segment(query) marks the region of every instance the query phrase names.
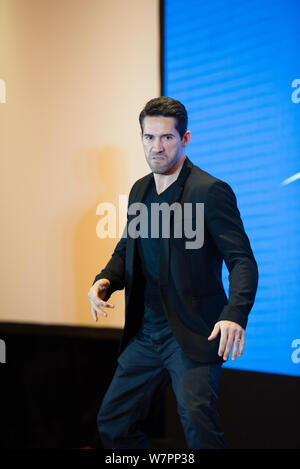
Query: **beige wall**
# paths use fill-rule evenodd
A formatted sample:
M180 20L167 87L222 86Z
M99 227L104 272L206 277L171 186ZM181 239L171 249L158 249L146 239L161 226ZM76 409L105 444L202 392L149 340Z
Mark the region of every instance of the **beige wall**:
M6 103L0 103L1 217L1 300L0 321L36 322L54 324L85 325L99 327L122 327L124 319L124 292L116 292L111 299L115 306L106 319L102 317L96 325L92 319L87 294L95 275L103 268L110 257L118 239L98 239L95 228L100 217L96 213L97 205L103 201L117 203L119 194L127 194L134 181L150 171L145 161L139 137L138 114L147 100L159 94L159 16L158 0L0 0L0 78L6 82Z

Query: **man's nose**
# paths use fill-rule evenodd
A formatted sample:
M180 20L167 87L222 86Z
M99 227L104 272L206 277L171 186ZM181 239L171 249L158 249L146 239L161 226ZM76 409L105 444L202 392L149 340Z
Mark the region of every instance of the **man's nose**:
M156 152L160 152L164 150L163 144L162 143L160 139L155 139L153 143L152 150L152 151Z

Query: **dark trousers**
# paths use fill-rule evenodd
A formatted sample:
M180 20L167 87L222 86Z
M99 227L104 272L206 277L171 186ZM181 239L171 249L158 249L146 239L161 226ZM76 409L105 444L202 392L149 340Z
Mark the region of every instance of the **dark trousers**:
M104 397L98 416L98 428L104 448L119 449L146 449L150 448L149 440L138 424L146 419L153 396L171 381L177 403L177 410L183 427L188 448L195 449L208 449L225 448L223 434L219 424L217 409L218 386L221 373L221 364L202 364L192 360L183 352L168 325L158 332L152 333L139 332L129 343L118 358L118 365L110 385Z

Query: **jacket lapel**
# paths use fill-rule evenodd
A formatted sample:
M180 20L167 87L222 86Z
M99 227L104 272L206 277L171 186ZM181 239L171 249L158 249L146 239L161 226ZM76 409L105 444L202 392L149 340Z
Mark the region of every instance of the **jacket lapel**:
M126 269L129 274L128 284L130 294L132 291L131 287L135 270L135 252L137 248L136 238L132 238L127 234L126 259ZM151 174L146 175L142 184L140 184L134 196L134 200L128 202L131 203L143 202L145 196L149 186L152 182L154 178L153 173L149 173ZM129 216L129 220L130 220L132 216Z

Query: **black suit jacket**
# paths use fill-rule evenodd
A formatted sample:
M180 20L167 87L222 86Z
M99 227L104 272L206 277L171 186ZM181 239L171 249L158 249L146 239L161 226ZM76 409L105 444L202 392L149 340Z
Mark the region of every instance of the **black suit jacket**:
M249 314L254 302L258 281L258 271L256 262L240 216L235 195L228 184L212 176L195 165L186 157L176 182L176 196L174 201L183 204L200 202L204 203L204 243L200 249L186 249L185 244L188 239L184 236L180 238L172 236L172 227L170 237L160 238L160 286L161 298L166 316L177 340L185 353L191 358L200 362L217 362L221 360L217 355L220 336L213 341L206 340L218 320L228 320L236 322L245 329ZM106 302L113 292L125 288L125 323L119 351L121 353L140 327L144 310L142 277L137 252L137 240L123 234L107 265L96 277L94 282L101 278L110 279L110 286L104 299ZM142 202L148 187L154 177L151 173L134 182L129 195L128 206L135 202ZM229 298L226 296L222 282L222 263L224 259L229 272ZM127 215L127 227L134 215ZM171 228L174 220L171 212Z

